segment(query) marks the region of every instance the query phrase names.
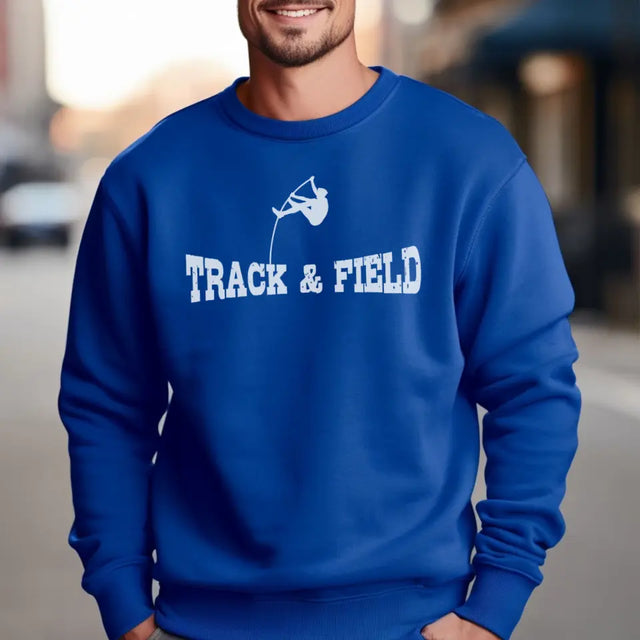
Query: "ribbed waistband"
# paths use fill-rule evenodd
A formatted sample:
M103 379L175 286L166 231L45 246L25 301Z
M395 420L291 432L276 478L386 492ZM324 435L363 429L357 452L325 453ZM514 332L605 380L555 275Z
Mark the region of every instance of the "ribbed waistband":
M193 640L366 640L418 640L423 626L439 618L464 602L471 578L467 577L435 586L428 586L417 581L388 581L331 589L270 593L243 593L162 583L155 604L157 624L171 633Z

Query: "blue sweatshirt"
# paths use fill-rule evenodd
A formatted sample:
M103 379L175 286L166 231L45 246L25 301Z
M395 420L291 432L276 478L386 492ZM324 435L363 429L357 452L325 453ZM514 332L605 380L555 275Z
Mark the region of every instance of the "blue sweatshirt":
M507 130L494 119L442 91L382 66L371 66L380 76L363 97L336 113L311 120L287 121L260 116L240 103L234 88L248 77L239 77L222 91L169 115L115 157L102 174L83 230L74 277L58 407L68 438L74 517L68 540L84 564L82 587L96 598L108 639L114 640L154 612L157 625L191 640L419 640L421 627L452 611L507 640L541 576L546 551L563 537L566 525L559 509L576 446L581 399L572 367L578 356L568 320L575 300L558 245L548 201L525 156ZM471 505L481 442L486 452L486 499ZM486 408L481 431L476 405ZM159 594L153 599L152 579L159 581Z

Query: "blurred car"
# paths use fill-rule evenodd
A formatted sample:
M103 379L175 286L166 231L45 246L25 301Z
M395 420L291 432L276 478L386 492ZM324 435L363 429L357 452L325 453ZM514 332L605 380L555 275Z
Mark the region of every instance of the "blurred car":
M13 186L0 195L0 231L7 245L14 248L34 242L49 242L65 248L70 241L74 223L78 220L79 206L79 194L77 188L73 183L58 181L22 182Z

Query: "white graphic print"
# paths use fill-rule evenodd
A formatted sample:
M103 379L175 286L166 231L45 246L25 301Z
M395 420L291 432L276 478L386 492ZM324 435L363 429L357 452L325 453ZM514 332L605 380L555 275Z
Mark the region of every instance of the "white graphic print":
M218 258L186 254L186 274L191 280L191 302L202 302L202 285L204 285L204 301L221 300L254 296L288 294L289 290L283 278L287 272L287 263L262 263L252 262L244 268L238 260L233 260L227 269ZM338 295L349 290L358 294L374 293L387 294L416 294L420 290L422 277L420 252L414 244L400 249L400 261L395 251L389 251L333 261L334 284L331 290ZM303 278L299 282L300 294L321 293L324 289L321 276L317 274L317 265L311 263L303 265Z
M272 254L273 242L278 221L283 217L290 214L301 212L313 226L317 226L323 221L327 214L329 205L327 198L327 189L321 187L317 187L315 183L315 178L313 175L295 189L290 194L279 210L272 206L272 210L276 217L273 228L269 252L269 265L272 261ZM313 190L313 197L308 197L298 193L308 182Z
M190 301L195 304L204 301L234 299L258 296L276 296L289 294L286 281L289 277L287 263L272 263L272 250L277 223L282 217L301 212L313 227L321 224L328 213L327 189L315 185L315 177L311 176L290 193L280 209L271 208L276 217L273 229L267 263L253 261L243 266L239 260L231 260L227 266L218 258L186 253L186 275L191 282ZM302 264L302 273L291 277L298 279L298 290L300 294L319 294L327 289L336 295L351 291L357 294L416 294L420 290L422 278L421 256L417 246L411 245L377 253L333 260L333 286L325 287L317 265L313 263Z

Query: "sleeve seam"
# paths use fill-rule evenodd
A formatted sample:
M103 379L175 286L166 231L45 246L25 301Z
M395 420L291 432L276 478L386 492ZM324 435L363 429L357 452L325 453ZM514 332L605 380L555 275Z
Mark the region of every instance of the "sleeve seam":
M114 218L119 226L125 230L129 241L131 240L130 230L126 224L124 215L122 213L120 208L115 201L113 197L108 190L105 184L103 182L101 189L108 206L111 210Z
M137 269L143 269L143 263L140 244L137 241L137 236L132 231L121 209L112 196L104 182L104 177L100 187L107 207L111 212L114 220L121 233L128 250L133 257Z
M135 241L135 234L131 233L129 226L126 222L126 218L108 190L103 177L99 189L101 189L107 208L111 210L116 224L121 230L125 242L134 259L136 268L141 272L144 266L144 261L141 254L140 247ZM164 377L168 382L167 365L161 355ZM153 329L154 337L157 342L159 333L154 318L153 320ZM148 291L145 290L145 297L147 308L150 312L151 303L149 298Z
M510 182L516 177L528 158L524 154L515 166L498 185L493 193L490 197L474 228L465 256L461 270L454 284L454 288L458 286L463 278L470 262L470 258L477 244L477 239L490 211L492 210L499 196Z

